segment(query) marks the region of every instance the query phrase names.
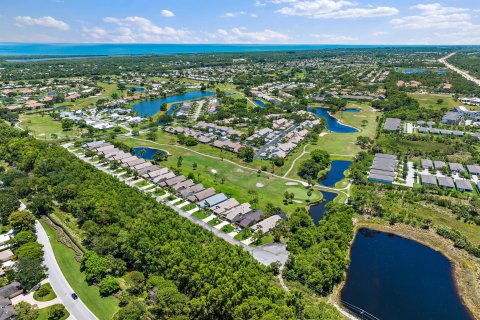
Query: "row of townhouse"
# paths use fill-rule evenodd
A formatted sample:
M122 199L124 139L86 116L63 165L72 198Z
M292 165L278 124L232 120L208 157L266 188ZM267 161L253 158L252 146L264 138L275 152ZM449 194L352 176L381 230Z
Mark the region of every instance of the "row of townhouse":
M251 208L250 203L239 203L235 198L228 198L225 194L216 192L214 188L206 188L200 183L196 183L182 175L178 176L167 168L158 166L144 159L123 151L104 141L83 144L85 148L98 154L103 154L105 158L110 161L118 161L122 167L131 169L137 171L138 175L156 185L162 188L166 188L174 191L176 195L196 204L202 209L207 210L231 223L233 223L242 228L249 227L255 232L261 230L265 233L269 232L281 218L277 215L261 220L264 212Z

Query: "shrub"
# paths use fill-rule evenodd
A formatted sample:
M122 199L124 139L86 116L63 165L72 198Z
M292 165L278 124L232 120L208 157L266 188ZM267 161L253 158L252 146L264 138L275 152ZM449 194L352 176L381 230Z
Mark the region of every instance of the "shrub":
M102 280L99 284L99 291L101 295L106 296L110 295L118 291L120 288L119 281L118 283L117 279L111 276L108 276Z

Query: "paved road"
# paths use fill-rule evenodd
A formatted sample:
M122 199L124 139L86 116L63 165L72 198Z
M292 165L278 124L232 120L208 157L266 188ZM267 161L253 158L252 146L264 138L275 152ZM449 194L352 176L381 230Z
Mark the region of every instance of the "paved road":
M295 130L299 126L297 125L292 125L292 126L285 130L279 133L276 137L266 144L258 149L258 151L254 158L259 158L263 157L260 155L265 152L268 148L272 146L276 146L287 134Z
M80 299L73 300L70 294L74 292L70 285L69 285L56 261L48 236L41 224L37 220L36 227L38 239L37 241L44 246L44 263L48 270L48 275L52 287L57 295L71 315L69 319L73 318L79 320L98 320L84 304Z
M462 76L466 79L471 81L480 86L480 80L474 77L467 72L458 68L451 64L447 62L447 58L448 59L457 53L455 52L454 52L443 58L439 59L439 62L443 63L446 67L456 72Z

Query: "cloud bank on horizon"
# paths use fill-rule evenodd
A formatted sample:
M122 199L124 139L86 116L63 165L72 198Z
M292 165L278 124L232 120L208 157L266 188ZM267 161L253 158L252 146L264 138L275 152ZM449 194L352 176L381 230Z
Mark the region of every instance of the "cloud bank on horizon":
M387 1L383 0L246 0L242 1L220 0L199 1L195 0L165 0L160 2L152 0L106 0L101 2L89 0L73 3L61 0L23 0L4 5L0 18L0 42L110 43L223 43L268 44L453 44L480 44L480 3L476 0L437 1L431 2L419 0Z

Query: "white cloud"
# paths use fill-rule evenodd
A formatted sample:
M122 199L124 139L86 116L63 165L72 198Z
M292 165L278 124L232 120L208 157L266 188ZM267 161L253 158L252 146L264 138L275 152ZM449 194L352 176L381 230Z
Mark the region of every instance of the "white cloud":
M320 39L329 43L329 44L336 43L334 44L343 43L357 42L359 39L354 37L344 35L326 34L312 34L311 36L314 38Z
M221 16L221 18L232 18L240 16L248 16L253 18L257 18L257 15L253 13L248 13L244 11L239 11L237 12L228 12Z
M166 9L162 9L164 10L161 10L161 15L165 17L173 17L176 15L171 11Z
M392 16L398 14L399 12L398 8L384 6L374 7L370 6L366 7L360 7L357 3L344 0L306 0L302 1L296 0L272 0L271 3L279 4L288 3L288 5L279 9L277 12L285 15L294 16L301 16L316 19L335 19L358 18L366 18Z
M374 32L373 31L372 36L378 37L387 35L390 33L383 31L377 31L379 32Z
M195 40L189 36L192 34L186 29L176 29L168 26L162 27L156 25L146 18L136 16L132 16L121 19L113 17L106 17L102 20L107 24L116 26L116 28L104 28L96 27L90 28L84 27L82 35L84 39L99 42L130 43L142 43L185 42L194 42Z
M55 28L61 30L69 30L70 28L68 24L63 21L54 18L50 16L46 16L42 17L34 18L30 16L18 16L14 18L16 26L20 27L27 26L39 26Z
M223 29L218 29L217 32L209 35L210 38L215 41L221 40L222 42L231 43L281 43L289 40L288 35L273 31L269 29L266 29L262 31L249 31L245 28L233 28L229 30Z
M266 3L259 0L256 0L254 4L254 6L258 7L265 6L266 6Z
M479 29L480 26L474 25L471 21L472 18L468 9L453 7L445 7L438 3L432 3L428 4L419 4L410 8L413 10L417 10L418 14L416 15L406 16L390 20L396 29L445 29L466 30Z

